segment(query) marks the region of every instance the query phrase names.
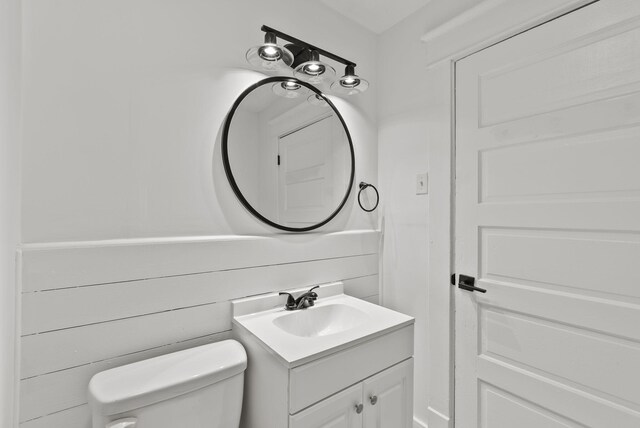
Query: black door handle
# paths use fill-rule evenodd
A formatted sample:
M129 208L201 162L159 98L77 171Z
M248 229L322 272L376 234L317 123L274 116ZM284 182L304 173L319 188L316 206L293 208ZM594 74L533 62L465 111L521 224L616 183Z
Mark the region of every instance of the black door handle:
M481 293L486 293L487 289L480 288L475 286L475 279L476 278L460 274L459 276L458 287L465 290L473 292L477 291Z

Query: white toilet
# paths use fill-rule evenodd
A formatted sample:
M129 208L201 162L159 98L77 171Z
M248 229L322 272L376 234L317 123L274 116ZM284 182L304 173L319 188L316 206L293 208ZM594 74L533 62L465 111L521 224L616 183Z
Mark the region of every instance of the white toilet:
M89 386L89 401L93 415L93 428L238 428L240 420L242 403L244 372L247 364L246 352L241 344L232 339L161 356L101 372L92 377Z

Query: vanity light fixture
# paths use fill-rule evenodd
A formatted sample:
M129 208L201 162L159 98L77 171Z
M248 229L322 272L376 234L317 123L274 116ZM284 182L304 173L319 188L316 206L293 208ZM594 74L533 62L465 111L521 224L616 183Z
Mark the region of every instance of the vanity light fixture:
M316 50L311 50L309 60L297 66L294 72L294 75L301 80L314 84L329 83L335 78L335 69L329 65L319 60L319 52Z
M287 98L297 98L305 93L309 92L299 84L294 81L284 81L276 83L272 86L272 90L276 95Z
M272 32L265 32L264 43L248 50L246 54L246 60L255 67L268 71L283 71L288 69L292 65L294 57L292 53L286 47L278 45L276 35Z
M351 95L360 93L366 90L369 85L367 81L355 74L355 63L318 47L267 26L263 25L260 30L265 32L265 43L249 50L246 55L247 61L254 66L268 71L289 74L293 69L295 77L303 81L316 85L327 84L337 93L345 95ZM340 63L346 66L345 73L339 80L335 81L335 70L332 66L321 60L321 56ZM290 42L284 46L277 45L277 38ZM274 86L274 91L281 91ZM282 88L286 91L291 88Z
M312 105L320 107L327 107L328 105L327 103L323 97L315 93L310 95L307 99L308 102Z
M345 75L331 85L331 90L337 93L352 95L363 92L369 87L369 82L355 74L355 65L347 65L345 69Z

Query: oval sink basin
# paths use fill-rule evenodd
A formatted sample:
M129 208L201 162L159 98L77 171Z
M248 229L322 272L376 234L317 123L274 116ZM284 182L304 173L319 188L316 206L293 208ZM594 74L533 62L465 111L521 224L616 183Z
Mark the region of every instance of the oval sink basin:
M273 325L290 334L301 337L312 337L325 336L345 331L356 327L364 323L368 318L367 314L354 307L338 303L317 307L313 307L288 313L278 317L273 320Z

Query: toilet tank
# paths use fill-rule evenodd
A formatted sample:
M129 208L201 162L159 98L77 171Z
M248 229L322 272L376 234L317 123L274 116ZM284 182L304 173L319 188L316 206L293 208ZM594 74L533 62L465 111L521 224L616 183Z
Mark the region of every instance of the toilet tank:
M165 355L104 371L94 375L89 384L89 401L93 416L93 428L111 427L116 428L238 428L242 404L244 371L247 364L246 353L241 344L234 340L227 340Z

